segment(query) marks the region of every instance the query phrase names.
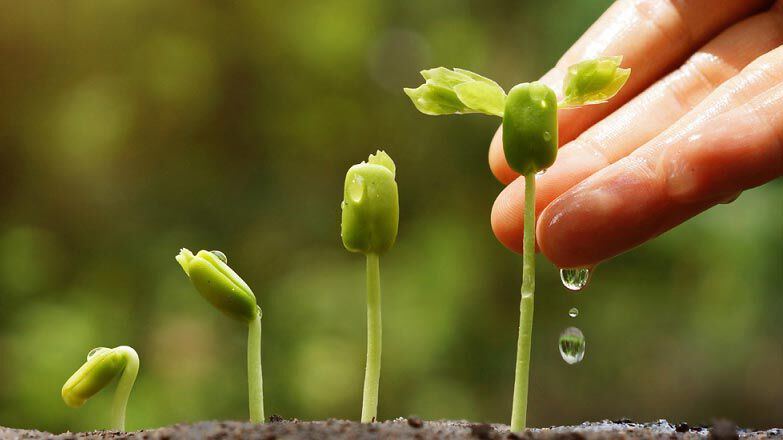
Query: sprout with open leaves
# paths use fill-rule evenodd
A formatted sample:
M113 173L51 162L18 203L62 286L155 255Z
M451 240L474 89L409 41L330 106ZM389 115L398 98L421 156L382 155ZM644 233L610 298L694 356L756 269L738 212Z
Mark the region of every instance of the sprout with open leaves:
M261 310L252 291L242 278L227 265L227 258L222 252L201 250L195 255L189 250L183 248L175 258L187 275L198 292L215 307L228 316L248 324L248 348L247 352L249 403L250 421L259 423L264 422L263 389L261 358Z
M535 82L518 84L507 93L492 80L466 70L456 68L452 70L441 67L421 71L426 83L417 88L404 90L418 110L429 115L480 113L502 117L504 155L510 167L525 177L525 199L522 284L521 289L520 319L511 425L511 431L520 432L526 427L526 417L535 279L535 174L546 169L556 161L558 143L557 108L570 108L605 102L620 90L630 76L630 69L619 68L623 57L616 56L583 61L570 67L563 83L563 99L558 102L554 91L543 83Z
M365 375L361 419L362 423L371 423L377 419L378 393L380 373L382 331L381 320L379 257L393 246L397 235L399 216L398 188L395 179L396 167L391 158L384 151L377 151L375 155L370 155L368 161L352 166L346 174L342 207L341 237L346 250L366 254L367 321L368 329L366 370Z
M61 391L62 398L67 405L73 408L81 407L88 399L110 384L116 376L120 376L114 397L111 415L111 425L114 430L124 432L125 428L125 419L127 403L139 370L139 358L135 350L128 346L120 346L113 349L102 347L91 350L87 356L87 360L66 382Z

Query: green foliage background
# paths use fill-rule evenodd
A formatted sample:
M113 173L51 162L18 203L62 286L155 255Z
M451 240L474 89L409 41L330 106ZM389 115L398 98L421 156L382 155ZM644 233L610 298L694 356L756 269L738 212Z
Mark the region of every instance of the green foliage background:
M77 411L63 406L59 388L94 346L134 345L142 357L141 373L129 407L129 429L208 419L246 418L245 329L211 309L194 291L173 258L181 246L223 250L260 298L264 309L264 368L268 413L303 419L359 418L364 349L363 259L342 249L339 234L339 205L345 169L381 146L397 161L402 223L397 246L383 260L384 349L380 413L382 419L417 414L423 417L507 422L510 410L521 260L494 240L489 224L490 207L500 188L485 166L487 146L498 121L489 117L433 118L418 114L400 88L419 84L418 69L438 65L463 67L494 77L505 87L540 76L607 6L609 1L438 0L198 1L4 2L0 5L0 425L61 431L91 429L107 425L110 393L103 393ZM780 222L781 182L776 180L600 267L587 291L571 295L560 286L556 269L543 261L539 267L529 422L535 426L624 417L702 422L721 415L753 427L780 425L783 408L783 294L783 229ZM587 336L587 355L582 363L572 367L561 361L555 344L560 330L577 324ZM582 312L575 320L566 315L573 305Z

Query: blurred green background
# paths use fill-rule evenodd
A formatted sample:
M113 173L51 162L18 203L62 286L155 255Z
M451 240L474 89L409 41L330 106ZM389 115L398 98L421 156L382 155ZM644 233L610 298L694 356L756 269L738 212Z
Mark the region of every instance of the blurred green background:
M246 418L245 328L217 313L197 295L173 259L180 247L222 249L261 299L264 311L263 359L268 413L303 419L359 418L365 345L364 260L341 247L338 223L344 171L381 146L397 161L402 213L398 244L382 261L384 341L380 418L407 416L507 422L510 413L521 261L494 239L489 224L490 207L500 187L486 167L487 146L498 121L488 117L432 118L417 113L400 88L419 84L418 69L436 65L459 66L495 77L505 87L540 76L600 14L610 1L425 0L217 1L112 1L2 2L0 14L0 425L51 430L86 430L108 425L110 393L102 393L78 410L66 408L59 396L62 385L94 346L134 345L143 364L127 413L129 430L206 419ZM587 290L575 295L562 288L555 267L543 261L539 268L529 420L534 427L622 417L703 422L720 415L757 428L780 424L783 413L783 294L783 229L779 220L783 183L779 180L713 210L654 241L600 266ZM581 327L588 340L583 363L569 367L558 355L557 334L570 325ZM581 309L578 319L566 316L572 305Z

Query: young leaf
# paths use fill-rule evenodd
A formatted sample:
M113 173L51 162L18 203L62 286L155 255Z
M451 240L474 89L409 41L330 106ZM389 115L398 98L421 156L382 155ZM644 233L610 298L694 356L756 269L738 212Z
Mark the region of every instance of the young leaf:
M469 108L481 113L503 117L506 96L502 89L493 86L484 82L472 81L455 86L454 90L459 100Z
M405 88L404 92L409 96L418 110L425 114L436 115L479 113L498 116L502 116L505 103L505 92L497 83L485 77L463 69L456 69L452 70L442 67L420 71L426 82L415 89Z
M558 104L560 108L571 108L584 105L597 104L605 102L615 95L623 86L630 75L630 69L625 69L618 67L622 61L622 56L614 56L583 61L569 67L563 83L563 100Z
M429 115L445 115L466 113L468 110L451 89L446 89L442 87L428 84L424 84L415 89L405 88L404 91L409 97L418 110L423 113Z

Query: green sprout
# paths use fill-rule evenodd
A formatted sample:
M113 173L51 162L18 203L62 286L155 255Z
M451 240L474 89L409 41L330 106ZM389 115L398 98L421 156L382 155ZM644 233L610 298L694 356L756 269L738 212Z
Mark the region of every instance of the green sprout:
M510 167L525 177L525 198L522 283L521 288L520 318L511 424L511 432L520 432L526 428L527 403L535 282L535 175L551 166L556 159L558 144L557 108L569 108L605 102L616 94L628 79L631 70L619 68L622 58L618 56L584 61L570 67L563 83L563 99L558 103L554 91L541 82L521 83L512 88L507 95L501 87L491 80L463 69L450 70L442 67L421 71L425 83L417 88L404 90L418 110L429 115L480 113L502 117L504 155Z
M261 310L251 289L227 264L227 258L222 252L201 250L195 255L184 247L175 258L182 267L196 289L205 299L222 312L230 317L248 324L248 347L247 352L249 405L250 421L257 423L264 423L263 388L261 358Z
M128 346L120 346L112 349L103 347L95 348L88 353L86 362L67 380L62 389L61 394L64 401L69 407L76 408L80 407L91 397L107 386L115 377L120 376L113 400L111 416L111 428L121 432L125 432L125 419L127 403L139 370L139 358L135 350Z
M352 252L359 252L366 255L367 325L367 355L361 419L361 423L371 423L377 419L378 394L381 362L381 343L382 337L380 289L379 256L389 250L395 242L398 228L399 214L398 189L395 179L395 165L391 158L383 151L377 151L375 155L370 155L368 161L352 166L346 174L342 212L341 234L343 243L346 249Z

